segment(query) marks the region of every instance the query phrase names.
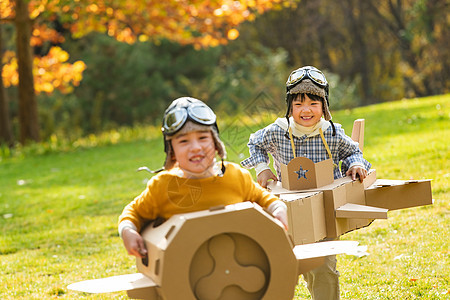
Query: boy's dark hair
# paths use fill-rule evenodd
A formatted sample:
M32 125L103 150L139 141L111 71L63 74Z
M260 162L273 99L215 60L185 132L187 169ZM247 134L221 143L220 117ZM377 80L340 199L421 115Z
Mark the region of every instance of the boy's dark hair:
M296 97L295 96L300 96L301 101L302 103L305 99L305 95L309 97L311 100L318 101L324 101L325 99L319 96L313 94L305 93L302 93L295 95L294 98L293 100L295 100Z

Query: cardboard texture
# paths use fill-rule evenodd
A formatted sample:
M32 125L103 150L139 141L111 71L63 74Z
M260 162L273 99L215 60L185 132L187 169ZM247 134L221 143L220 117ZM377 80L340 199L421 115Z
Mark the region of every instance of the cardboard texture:
M362 217L372 219L387 219L387 213L388 209L373 207L362 205L348 203L336 209L336 218L346 218L350 219L355 218L360 218Z
M387 210L374 207L367 206L365 195L365 188L371 186L376 180L376 171L372 168L362 183L358 180L354 182L349 176L335 180L331 183L321 187L302 190L290 190L283 188L281 184L272 182L268 186L272 193L276 194L286 203L288 210L289 233L291 234L295 245L298 245L320 241L325 238L334 239L345 233L368 226L376 219L380 218L383 219L387 218Z
M323 191L324 196L325 214L327 229L327 238L336 238L347 232L367 226L374 220L371 219L365 219L361 216L360 218L336 218L336 209L348 203L363 205L365 205L364 184L358 181L353 181L350 177L346 177L339 180L335 180L335 184L327 186Z
M310 192L308 193L302 193L284 194L280 195L280 199L287 205L288 219L288 227L289 225L288 233L292 236L294 244L297 245L312 243L323 239L327 236L326 227L323 193L319 192Z
M365 120L363 119L358 119L356 120L355 120L353 125L351 137L353 141L358 142L359 146L359 148L363 153L364 143L364 134Z
M354 181L348 176L346 177L337 179L332 183L320 188L310 189L307 191L315 191L323 193L325 217L325 219L327 230L327 238L336 238L343 234L353 230L368 226L374 219L366 219L362 213L360 218L354 216L350 219L346 218L336 218L336 209L348 203L351 203L361 205L365 205L364 182L362 184L359 180ZM374 180L374 175L367 177L369 181ZM375 172L371 172L372 175ZM305 216L301 216L302 219Z
M99 279L89 280L68 285L68 289L78 291L90 293L110 293L114 292L123 291L146 288L153 289L156 285L150 278L140 273L122 275Z
M333 176L333 163L331 159L329 159L316 163L305 157L296 157L289 162L288 165L280 164L282 181L282 187L291 190L317 188L332 183L334 179Z
M358 241L325 241L323 242L311 244L295 246L293 250L298 260L313 258L319 256L323 257L326 256L339 254L346 253L351 253L353 254L358 247Z
M364 189L365 189L372 185L376 180L376 170L374 169L370 169L367 176L363 181Z
M292 299L297 280L298 270L296 258L292 250L292 245L284 229L278 225L258 206L248 202L225 207L218 210L197 212L174 216L158 227L146 229L142 234L149 253L147 266L138 258L137 265L139 271L152 279L158 286L158 294L164 299Z
M153 300L188 300L192 299L207 300L211 299L224 300L232 299L249 300L292 300L299 275L319 266L323 263L323 257L334 254L356 252L358 242L339 241L329 244L324 243L300 245L294 247L286 231L257 204L247 202L198 212L176 215L157 227L149 226L141 232L150 255L145 259L137 259L137 266L140 273L87 281L73 284L68 287L74 290L93 293L109 292L126 290L130 298ZM319 193L311 193L312 196Z
M174 216L167 222L156 228L148 228L142 234L149 252L155 252L148 260L148 266L144 265L141 260L137 260L138 270L150 277L158 284L158 294L164 299L217 299L221 300L232 299L292 299L299 274L307 272L323 264L323 256L338 254L333 247L324 247L310 255L301 254L306 250L298 247L293 251L291 242L283 228L276 224L257 204L246 202L208 211L204 211ZM311 201L317 193L310 193ZM345 253L342 248L339 253Z
M279 196L282 194L303 193L304 192L320 191L323 189L328 189L340 184L344 183L349 181L350 177L349 176L337 179L326 185L320 188L298 189L290 190L283 187L281 182L277 181L269 181L267 187L268 190L275 195ZM370 169L367 177L363 180L363 185L365 189L373 185L376 180L376 169Z
M368 175L361 184L360 180L353 181L349 176L335 180L331 183L323 186L299 189L290 183L286 184L272 181L268 185L268 189L286 203L288 207L288 220L290 228L289 232L292 236L295 245L299 245L323 240L323 220L326 225L326 238L334 239L345 233L368 226L376 219L387 219L387 210L392 210L433 204L430 180L408 180L410 181L376 179L376 170L369 170ZM296 180L295 172L285 172L284 180ZM356 129L354 133L356 138L363 139L363 134ZM308 178L312 182L318 183L314 178ZM317 176L317 172L310 172L311 175ZM302 158L298 159L305 165ZM320 208L323 199L323 208ZM307 194L313 192L317 194ZM294 167L298 168L299 164Z
M135 299L154 300L164 300L164 299L160 297L155 287L150 287L146 288L140 288L129 290L127 290L127 294L129 298Z
M306 260L306 263L299 263L299 269L298 273L303 274L323 264L323 259L325 256L334 255L345 253L351 255L356 254L364 252L366 256L365 247L358 246L358 242L354 241L326 241L324 242L310 244L300 245L295 246L293 250L299 262ZM358 248L364 248L362 251Z
M378 180L372 185L365 190L366 204L371 206L385 208L390 210L394 210L427 205L433 204L431 185L431 180L391 180L381 179L383 180Z

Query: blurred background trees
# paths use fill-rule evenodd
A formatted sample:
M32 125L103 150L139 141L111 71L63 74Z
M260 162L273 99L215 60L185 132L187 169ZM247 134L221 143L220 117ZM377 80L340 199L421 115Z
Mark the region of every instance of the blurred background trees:
M3 80L0 86L0 141L12 144L17 136L20 141L46 139L55 134L75 139L80 136L119 126L131 126L139 124L159 124L163 110L176 97L190 95L206 101L220 114L234 114L253 101L262 91L284 106L284 83L290 71L304 65L314 65L325 72L330 82L330 109L348 108L385 101L447 93L450 89L450 61L448 47L450 36L449 3L445 0L351 0L333 1L329 0L273 1L190 1L188 5L182 1L99 1L94 4L90 1L29 1L33 6L28 15L30 23L30 50L34 55L34 80L22 88L14 70L17 61L11 53L19 53L18 42L19 27L13 23L17 8L6 0L1 0L0 8L2 21L0 28ZM38 131L38 135L21 133L20 110L32 110L33 102L21 101L21 90L33 85L37 117L31 127ZM14 8L8 15L7 7ZM20 103L28 103L22 109Z

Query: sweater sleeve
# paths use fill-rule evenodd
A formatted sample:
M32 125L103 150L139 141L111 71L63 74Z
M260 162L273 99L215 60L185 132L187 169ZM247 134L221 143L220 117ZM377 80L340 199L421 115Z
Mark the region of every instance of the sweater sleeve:
M262 187L254 181L250 173L246 170L242 168L244 189L246 193L244 200L258 203L261 207L267 208L275 201L280 199Z
M144 191L125 207L122 213L119 217L119 224L126 220L131 221L136 227L139 232L143 225L150 220L154 219L158 216L158 212L157 207L155 204L155 198L154 194L157 194L157 184L155 184L157 181L157 175L148 182L147 187Z

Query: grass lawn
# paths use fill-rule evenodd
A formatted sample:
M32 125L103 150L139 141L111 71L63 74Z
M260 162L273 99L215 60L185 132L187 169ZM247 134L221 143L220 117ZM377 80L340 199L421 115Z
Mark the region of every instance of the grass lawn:
M164 161L162 138L153 131L146 140L142 132L135 138L120 138L120 131L105 138L111 141L94 147L96 141L101 141L100 137L91 137L91 143L80 141L81 148L46 145L36 146L33 151L22 149L22 153L0 160L0 299L127 299L126 293L92 295L68 291L66 285L78 281L136 272L133 258L128 256L117 233L117 219L124 206L143 190L150 173L135 171L142 165L157 170ZM338 256L342 299L450 299L450 111L450 95L392 102L345 111L332 112L334 121L342 124L350 135L353 119L366 118L364 155L377 171L377 178L396 179L432 179L434 205L389 212L387 220L377 220L368 227L343 235L342 239L355 240L368 247L369 256L359 258L343 255ZM222 138L227 145L229 160L239 162L247 153L245 144L251 131L270 121L240 117L220 123ZM295 299L310 299L309 293L300 277Z

